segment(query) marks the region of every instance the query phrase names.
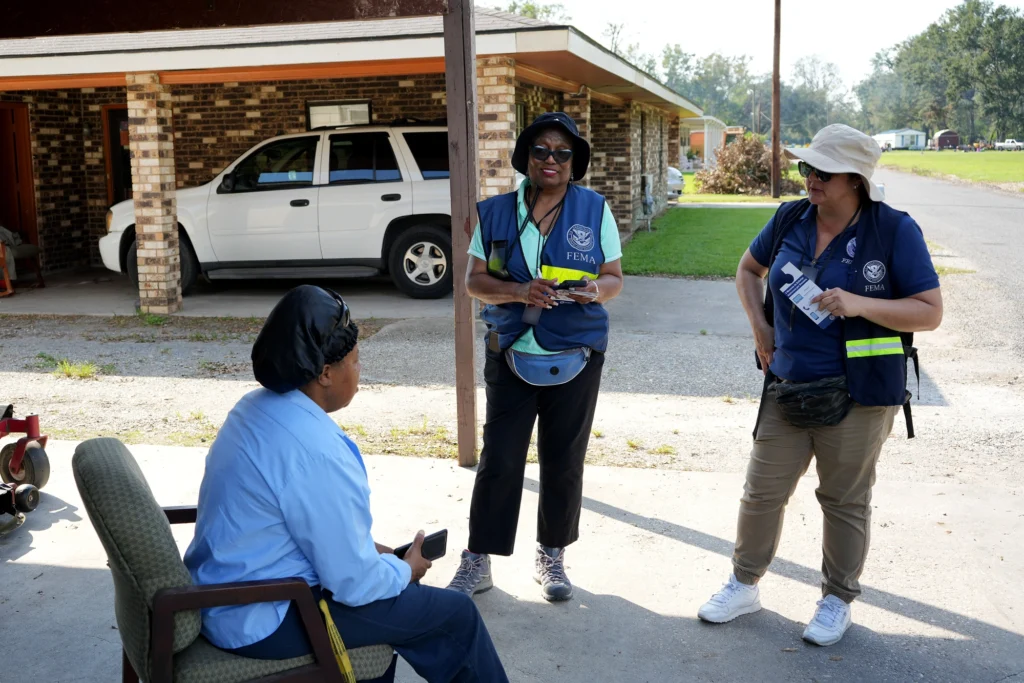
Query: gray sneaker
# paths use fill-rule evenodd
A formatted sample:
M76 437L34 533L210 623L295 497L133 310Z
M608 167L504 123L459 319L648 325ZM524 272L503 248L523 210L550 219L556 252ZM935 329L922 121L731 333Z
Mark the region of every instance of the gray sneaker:
M552 602L569 600L573 593L572 585L564 570L564 548L552 548L538 544L536 554L534 579L542 586L542 594L545 599Z
M489 555L472 553L465 549L461 556L461 564L455 576L446 588L463 593L471 597L489 590L493 587L490 559Z

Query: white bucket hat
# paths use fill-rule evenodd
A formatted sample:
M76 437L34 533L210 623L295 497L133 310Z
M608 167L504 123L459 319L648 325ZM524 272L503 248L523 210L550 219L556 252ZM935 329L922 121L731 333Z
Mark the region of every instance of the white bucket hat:
M869 189L870 199L877 202L884 201L884 190L871 180L875 167L881 156L880 146L874 139L851 127L840 124L833 124L822 129L814 137L809 148L789 148L784 151L788 158L803 161L817 169L829 173L847 173L861 176Z

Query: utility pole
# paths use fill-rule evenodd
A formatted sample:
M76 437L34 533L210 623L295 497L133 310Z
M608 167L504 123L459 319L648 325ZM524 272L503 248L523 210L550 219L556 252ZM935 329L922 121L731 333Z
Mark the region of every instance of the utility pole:
M449 146L449 163L451 170L451 211L454 295L456 392L458 459L460 467L471 467L477 463L476 445L475 324L472 301L464 283L467 268L471 226L475 224L479 185L477 89L477 75L473 0L448 0L448 13L444 17L444 36Z
M781 0L775 0L774 52L772 90L772 179L771 186L773 198L779 198L781 194L781 148L780 141L781 105L780 68L781 26Z

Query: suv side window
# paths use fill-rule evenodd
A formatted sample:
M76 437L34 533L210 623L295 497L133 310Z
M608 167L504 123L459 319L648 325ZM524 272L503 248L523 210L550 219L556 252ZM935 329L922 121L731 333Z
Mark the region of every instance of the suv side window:
M450 178L448 144L448 133L443 132L409 132L403 134L424 179L446 179Z
M363 133L330 135L330 151L329 180L331 185L391 182L401 181L402 177L387 133Z
M313 186L316 152L319 136L309 136L282 140L265 145L257 150L238 165L234 171L234 185L233 192L245 192L280 189L290 189Z

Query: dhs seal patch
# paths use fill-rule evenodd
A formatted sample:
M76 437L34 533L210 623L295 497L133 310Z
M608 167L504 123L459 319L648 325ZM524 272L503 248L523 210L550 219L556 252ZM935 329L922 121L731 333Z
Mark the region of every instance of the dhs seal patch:
M593 230L589 227L578 224L574 224L568 231L568 241L573 248L581 252L589 252L595 247L595 239Z
M856 251L856 236L848 242L846 250L848 255L851 259L855 257Z
M863 269L863 274L866 280L873 284L880 282L886 276L886 269L884 264L877 260L866 263Z

